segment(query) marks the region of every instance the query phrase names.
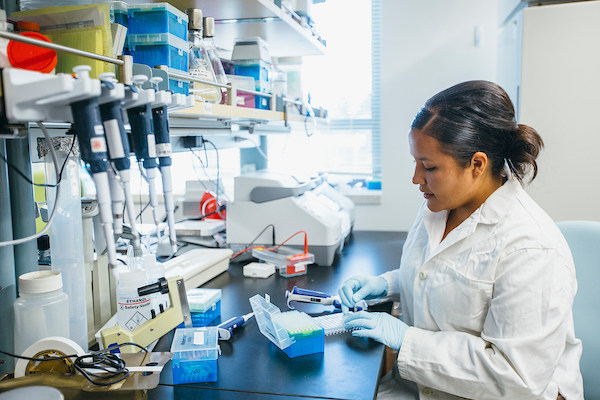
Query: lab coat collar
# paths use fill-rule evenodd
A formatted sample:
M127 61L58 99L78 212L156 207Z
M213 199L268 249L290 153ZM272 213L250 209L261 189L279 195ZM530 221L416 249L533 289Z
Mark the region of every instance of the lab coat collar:
M454 244L475 232L478 224L486 224L490 225L498 223L507 212L523 189L517 179L510 177L504 184L488 197L484 203L456 228L441 242L447 219L448 211L432 212L425 206L423 217L425 227L429 236L429 259Z

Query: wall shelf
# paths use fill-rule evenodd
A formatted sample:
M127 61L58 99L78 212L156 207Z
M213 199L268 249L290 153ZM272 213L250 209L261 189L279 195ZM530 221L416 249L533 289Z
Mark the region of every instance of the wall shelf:
M235 38L260 36L268 43L271 56L276 57L287 57L325 54L326 48L312 33L309 29L302 26L287 13L270 0L229 0L225 1L205 0L169 0L170 4L183 11L187 8L199 8L203 10L203 15L213 17L215 21L215 37L217 46L228 51L232 51ZM147 0L128 0L129 4L147 3ZM161 2L161 0L152 0L151 2Z

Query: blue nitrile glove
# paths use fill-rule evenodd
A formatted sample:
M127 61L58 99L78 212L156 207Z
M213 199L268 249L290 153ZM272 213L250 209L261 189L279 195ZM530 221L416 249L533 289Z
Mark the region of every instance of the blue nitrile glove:
M372 313L364 311L360 311L349 315L345 320L345 328L349 329L364 328L352 331L352 335L358 337L367 337L382 343L395 351L399 351L406 333L409 327L406 323L386 313Z
M342 305L346 307L351 308L355 306L358 301L365 299L374 299L383 297L387 294L388 284L384 278L377 276L369 276L357 275L347 280L338 291Z

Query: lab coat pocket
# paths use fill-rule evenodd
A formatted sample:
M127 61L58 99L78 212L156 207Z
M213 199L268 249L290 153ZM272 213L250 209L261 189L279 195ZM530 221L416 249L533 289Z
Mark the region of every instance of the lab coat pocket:
M493 292L493 282L478 280L467 277L448 265L442 264L432 274L428 292L429 309L432 316L441 330L454 330L472 333L479 335L482 330Z

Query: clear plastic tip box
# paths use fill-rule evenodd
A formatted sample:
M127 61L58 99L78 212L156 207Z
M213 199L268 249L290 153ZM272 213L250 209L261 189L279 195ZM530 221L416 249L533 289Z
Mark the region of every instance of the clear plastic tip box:
M324 352L324 329L312 318L306 314L295 310L283 313L274 305L260 295L256 295L249 299L261 333L265 336L275 345L291 358L306 355Z
M211 382L217 381L217 362L220 352L220 348L218 344L218 332L216 327L204 327L202 328L186 328L176 329L171 348L173 355L172 359L173 383L176 384L188 383Z
M188 27L188 16L167 2L161 3L151 3L130 5L128 9L129 17L129 34L166 33L172 34L179 38L187 41Z
M197 288L193 289L187 290L187 297L193 325L195 327L202 327L207 326L218 317L221 315L221 289L205 289Z
M251 251L254 258L273 264L278 269L281 276L288 278L307 274L307 265L314 263L314 255L310 253L304 253L300 250L285 246L284 246L275 251L268 250L267 248L256 248Z

